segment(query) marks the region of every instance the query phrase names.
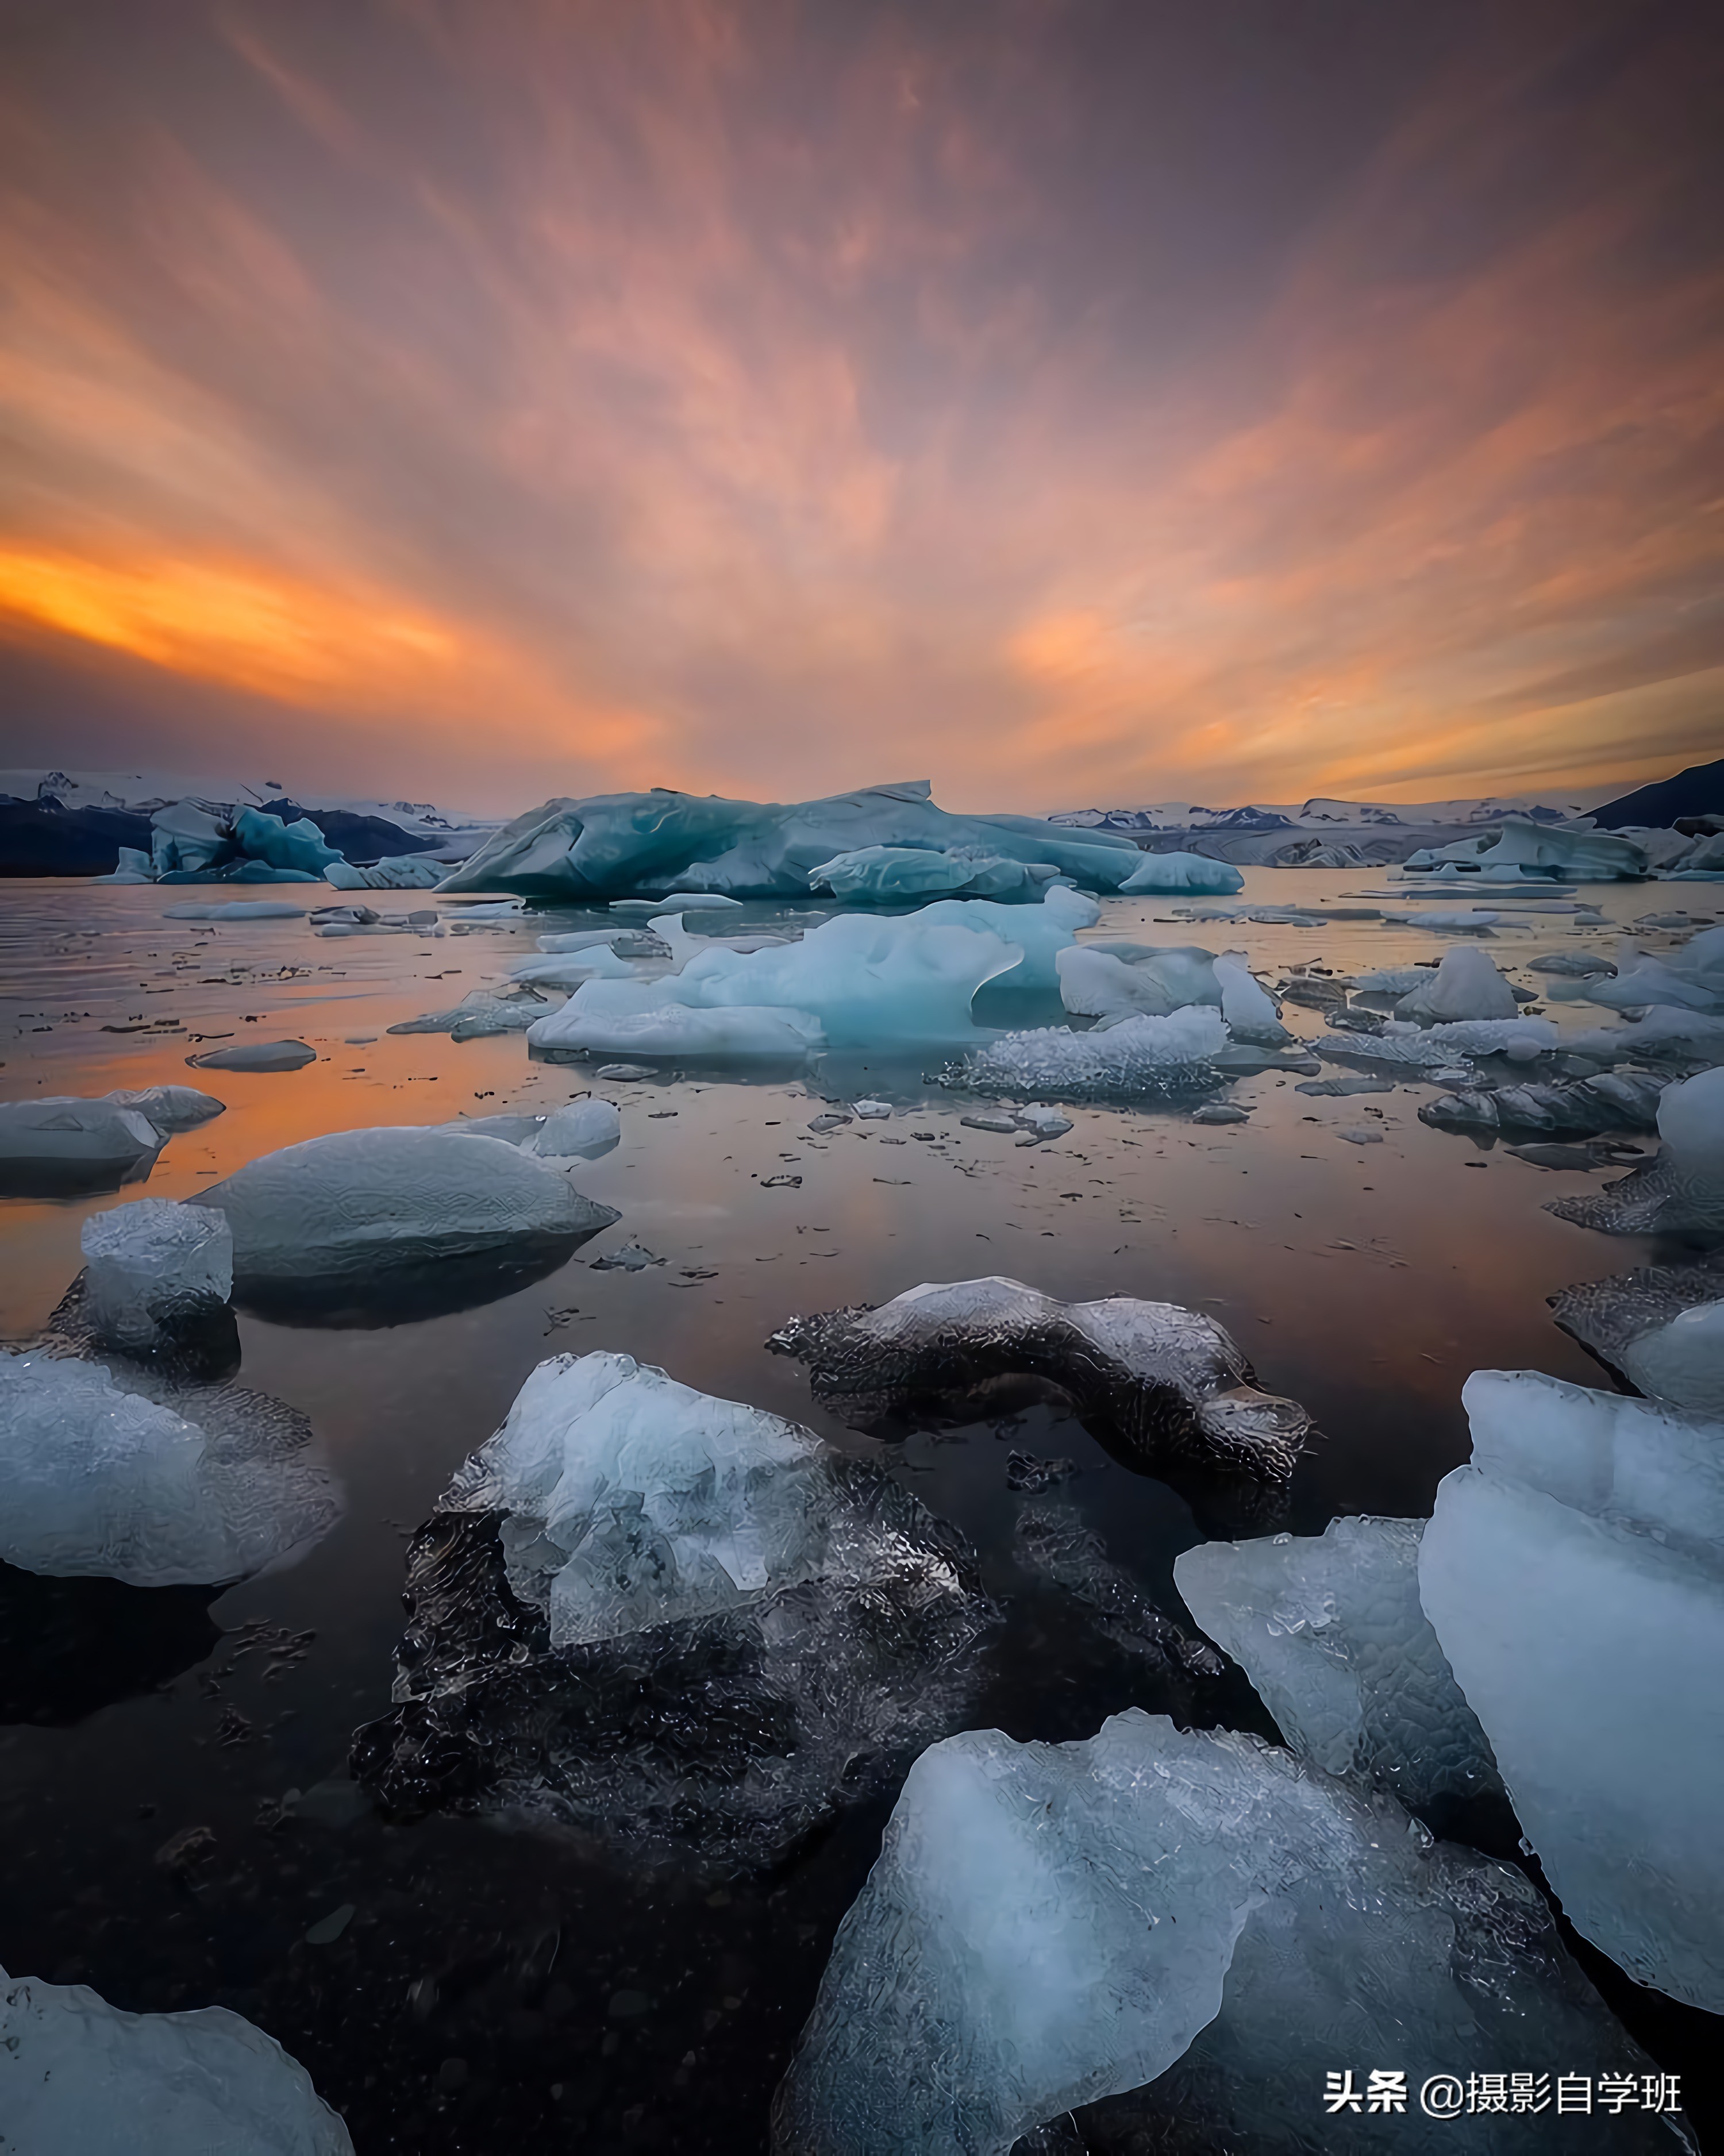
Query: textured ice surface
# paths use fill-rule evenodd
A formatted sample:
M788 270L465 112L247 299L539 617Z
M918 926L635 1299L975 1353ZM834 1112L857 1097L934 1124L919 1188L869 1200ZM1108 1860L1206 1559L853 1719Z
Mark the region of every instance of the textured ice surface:
M148 1352L226 1304L233 1287L233 1238L224 1219L208 1209L165 1199L144 1199L90 1217L83 1225L80 1241L85 1260L85 1301L91 1324L101 1337L133 1353Z
M1407 2071L1414 2116L1393 2120L1393 2147L1491 2152L1526 2146L1508 2119L1443 2120L1425 2139L1415 2092L1433 2071L1508 2071L1530 2055L1563 2059L1565 2071L1638 2070L1644 2059L1578 1974L1531 1885L1505 1866L1431 1838L1388 1798L1367 1799L1287 1753L1233 1732L1190 1732L1132 1709L1083 1744L1016 1744L995 1731L970 1732L930 1748L911 1768L866 1886L841 1925L813 2010L774 2107L776 2156L993 2156L1071 2107L1131 2090L1144 2133L1115 2148L1314 2151L1388 2145L1381 2118L1325 2118L1320 2092L1337 2061L1368 2060ZM1634 2146L1673 2147L1659 2120L1629 2123ZM1190 2051L1188 2068L1162 2090L1151 2085Z
M860 1306L792 1318L767 1344L808 1364L815 1396L864 1429L930 1406L961 1411L1005 1379L1030 1379L1080 1414L1101 1419L1126 1447L1142 1456L1284 1481L1311 1424L1298 1404L1260 1391L1249 1363L1229 1335L1210 1318L1175 1306L1121 1297L1068 1304L1005 1277L917 1286L877 1307Z
M1657 1101L1657 1125L1664 1146L1659 1155L1602 1191L1551 1202L1546 1208L1557 1217L1612 1234L1724 1235L1724 1068L1715 1068L1664 1088Z
M1621 1026L1599 1028L1569 1036L1563 1044L1572 1053L1607 1063L1622 1060L1712 1065L1724 1064L1724 1018L1680 1009L1674 1006L1659 1005L1650 1009L1644 1017Z
M167 1136L198 1127L225 1111L224 1103L194 1088L182 1086L164 1085L134 1091L115 1091L105 1097L113 1106L141 1113L159 1132Z
M1147 853L1119 889L1122 895L1182 892L1208 894L1231 894L1244 889L1244 875L1229 864L1186 851Z
M1655 1129L1659 1097L1667 1081L1648 1075L1603 1073L1592 1079L1481 1088L1469 1087L1438 1096L1419 1106L1419 1119L1437 1127L1544 1132L1569 1137L1588 1137L1616 1131L1644 1132Z
M576 988L593 979L636 979L636 968L603 942L595 942L579 951L563 954L546 954L520 962L512 970L512 978L531 986Z
M1715 1312L1724 1301L1724 1255L1716 1254L1701 1263L1640 1267L1622 1275L1567 1287L1548 1298L1558 1324L1648 1396L1689 1412L1724 1419L1724 1342ZM1689 1317L1705 1318L1703 1326L1677 1331L1678 1322Z
M1008 1033L969 1055L955 1079L974 1090L1074 1101L1175 1098L1213 1089L1222 1081L1212 1059L1229 1044L1229 1034L1219 1009L1194 1005L1164 1017L1132 1017L1105 1029L1080 1034L1054 1028Z
M1445 953L1438 968L1414 986L1396 1006L1398 1017L1432 1024L1448 1021L1513 1019L1519 1013L1511 987L1485 952L1475 946L1461 946Z
M26 1570L56 1576L105 1575L141 1586L215 1584L247 1576L327 1529L336 1516L336 1502L323 1472L298 1457L304 1425L275 1404L229 1387L172 1387L127 1376L124 1386L101 1364L37 1351L0 1357L0 1450L8 1500L0 1517L0 1558Z
M326 865L323 873L329 884L339 889L434 889L449 873L448 864L423 852L416 854L387 856L362 865L337 860Z
M548 1115L536 1132L532 1148L538 1157L547 1159L597 1158L613 1149L621 1139L621 1119L615 1105L608 1101L591 1097L575 1101Z
M483 989L470 992L458 1005L441 1012L430 1013L389 1026L390 1034L447 1034L457 1040L529 1030L546 1009L546 1001L528 984L521 983L517 989L500 996Z
M1195 1676L1214 1676L1225 1670L1224 1660L1203 1641L1192 1637L1155 1605L1137 1581L1109 1557L1101 1541L1075 1508L1050 1501L1026 1507L1019 1517L1013 1546L1018 1560L1026 1571L1058 1588L1080 1606L1103 1635L1131 1653L1163 1667ZM1069 1461L1051 1464L1069 1470Z
M691 1844L716 1861L760 1861L870 1778L875 1763L950 1729L967 1689L967 1656L990 1617L963 1543L877 1466L839 1455L809 1432L762 1410L700 1394L621 1355L553 1358L530 1376L501 1430L464 1466L409 1553L410 1627L399 1654L396 1713L359 1736L357 1770L395 1809L521 1807L593 1825L630 1840Z
M550 801L504 827L445 881L446 891L515 889L565 899L709 891L737 896L807 896L810 873L840 855L877 847L973 850L1029 864L1044 864L1096 889L1115 890L1142 859L1134 843L1120 834L1082 831L1014 815L951 815L932 803L926 781L880 786L799 804L764 803L664 791Z
M0 2138L17 2156L352 2156L352 2145L341 2118L320 2099L306 2071L265 2033L226 2008L136 2015L113 2008L88 1987L57 1985L0 1972Z
M1419 1599L1418 1557L1422 1521L1348 1517L1332 1522L1321 1537L1276 1537L1241 1543L1209 1542L1184 1552L1175 1562L1175 1582L1202 1629L1245 1669L1291 1748L1331 1774L1389 1792L1413 1811L1427 1813L1437 1800L1500 1792L1501 1786L1484 1733L1457 1686Z
M1579 1000L1625 1013L1653 1006L1669 1006L1714 1014L1724 1009L1724 978L1689 976L1656 959L1642 954L1632 963L1620 965L1614 977L1589 977L1581 986Z
M1501 1055L1513 1062L1530 1062L1560 1045L1557 1027L1543 1019L1520 1017L1512 1019L1444 1021L1424 1028L1393 1020L1379 1033L1326 1032L1315 1044L1320 1053L1333 1060L1393 1065L1433 1071L1463 1065L1468 1059Z
M300 1069L316 1060L316 1050L300 1040L258 1041L253 1040L187 1057L191 1067L239 1072L282 1072Z
M391 1270L479 1259L520 1260L563 1250L620 1217L614 1210L584 1198L560 1171L497 1139L439 1130L384 1127L322 1136L262 1157L191 1201L221 1210L233 1231L235 1281L239 1293L345 1281L362 1285Z
M1549 825L1510 815L1496 829L1442 847L1421 850L1407 857L1408 868L1436 867L1448 862L1470 866L1486 875L1537 873L1559 875L1571 881L1609 880L1644 876L1649 865L1645 851L1630 840L1610 833Z
M875 845L838 855L808 872L809 888L847 901L890 901L917 896L967 894L983 897L1036 900L1057 870L1052 863L1029 864L979 849L944 851Z
M111 1188L147 1174L165 1141L162 1133L141 1113L106 1101L64 1096L0 1103L0 1192L21 1195Z
M583 1002L584 990L578 990L560 1012L540 1019L529 1029L529 1046L548 1054L593 1054L621 1058L681 1058L694 1061L758 1059L801 1060L826 1045L820 1023L812 1013L788 1009L738 1007L706 1009L670 1002L641 1009L618 1012L595 1009Z
M1521 1825L1570 1920L1638 1980L1715 2012L1724 2010L1724 1851L1717 1830L1718 1793L1724 1779L1724 1436L1717 1424L1529 1373L1475 1373L1463 1392L1475 1440L1472 1463L1444 1478L1419 1554L1420 1596L1456 1677L1487 1733Z

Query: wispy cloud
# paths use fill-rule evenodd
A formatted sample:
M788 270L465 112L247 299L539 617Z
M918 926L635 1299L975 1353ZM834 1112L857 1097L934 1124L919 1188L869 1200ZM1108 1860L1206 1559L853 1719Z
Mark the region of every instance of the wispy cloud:
M1724 546L1724 280L1695 188L1706 165L1707 86L1676 15L1629 35L1614 11L1456 12L1434 31L1355 26L1303 80L1282 52L1214 49L1186 13L1009 3L987 14L653 0L622 10L590 0L388 0L288 11L231 0L146 35L116 7L109 39L43 32L0 119L0 264L11 297L0 334L0 629L44 663L83 650L236 700L209 763L261 754L279 709L347 768L300 774L516 805L544 792L656 783L788 795L926 772L952 800L1034 808L1086 801L1603 783L1690 759L1714 720ZM38 753L64 760L68 711L43 707Z

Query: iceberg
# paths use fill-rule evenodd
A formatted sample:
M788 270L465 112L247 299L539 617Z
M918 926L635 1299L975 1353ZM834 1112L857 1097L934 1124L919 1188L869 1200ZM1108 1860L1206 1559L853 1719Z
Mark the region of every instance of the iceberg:
M1662 1089L1655 1113L1663 1147L1658 1156L1600 1191L1548 1202L1545 1209L1566 1220L1609 1234L1724 1235L1724 1068L1715 1068Z
M1686 1063L1707 1065L1724 1065L1724 1018L1659 1004L1630 1024L1614 1028L1602 1028L1568 1037L1563 1045L1572 1054L1605 1063L1624 1060Z
M618 956L607 942L595 942L581 950L559 953L548 953L520 962L511 971L514 981L531 986L573 988L593 978L637 979L636 968Z
M1229 1045L1229 1032L1219 1009L1193 1005L1164 1017L1131 1017L1110 1027L1080 1034L1056 1027L1007 1033L970 1055L944 1081L983 1092L1054 1097L1070 1101L1172 1099L1214 1089L1224 1081L1213 1060Z
M1475 946L1460 946L1446 952L1434 973L1429 973L1396 1004L1396 1016L1423 1024L1468 1020L1514 1020L1519 1014L1512 988L1487 954Z
M1463 1087L1420 1104L1419 1119L1435 1127L1480 1131L1528 1132L1567 1137L1586 1137L1618 1132L1648 1132L1655 1129L1658 1100L1667 1081L1648 1075L1602 1073L1594 1078L1491 1087Z
M589 1097L577 1100L550 1113L534 1133L531 1149L541 1159L597 1158L615 1148L621 1138L621 1122L618 1111L611 1101Z
M291 1071L316 1060L316 1050L300 1040L261 1041L251 1040L228 1048L215 1050L186 1058L189 1067L239 1072L267 1073Z
M206 1209L164 1199L145 1199L91 1217L81 1228L88 1317L100 1338L132 1355L150 1353L192 1332L225 1309L232 1290L233 1245L225 1220Z
M1614 833L1537 823L1527 818L1508 816L1499 826L1443 847L1423 849L1408 855L1404 867L1414 871L1451 862L1489 875L1557 876L1572 882L1638 879L1647 875L1650 863L1644 849Z
M695 1846L709 1862L762 1861L874 1777L877 1766L947 1729L967 1694L968 1651L992 1618L964 1544L877 1465L838 1454L808 1431L762 1410L700 1394L622 1354L552 1358L531 1374L500 1431L464 1463L409 1551L409 1629L399 1650L395 1713L358 1734L355 1772L392 1810L512 1809L576 1822L628 1842Z
M387 1310L398 1297L408 1308L439 1286L460 1298L451 1307L490 1299L565 1260L579 1244L621 1216L579 1194L561 1171L498 1139L432 1128L382 1127L316 1137L258 1158L189 1201L223 1213L233 1233L235 1291L241 1303Z
M910 897L967 894L979 897L1039 901L1048 881L1060 872L1052 863L1028 863L983 850L959 848L946 851L877 845L844 853L808 871L808 889L816 892L826 891L846 902L891 902Z
M0 1558L23 1569L55 1577L105 1576L142 1587L221 1584L247 1577L327 1531L339 1509L326 1475L298 1455L305 1440L304 1423L277 1404L233 1388L158 1384L58 1352L0 1355L0 1451L8 1499L0 1524ZM175 1402L197 1411L196 1421L176 1412Z
M644 1057L700 1062L739 1060L803 1060L826 1045L819 1020L810 1012L788 1009L741 1006L708 1009L674 1003L613 1014L584 1006L579 990L561 1012L537 1019L527 1031L530 1048L547 1055L600 1055L627 1060Z
M1419 1552L1419 1595L1452 1669L1488 1737L1521 1825L1571 1922L1638 1981L1713 2013L1724 2010L1724 1855L1716 1830L1716 1794L1724 1779L1724 1698L1716 1680L1724 1654L1724 1451L1717 1424L1529 1373L1480 1372L1463 1390L1474 1439L1473 1462L1444 1478Z
M1419 1599L1418 1559L1423 1521L1353 1517L1333 1520L1321 1537L1273 1537L1240 1543L1208 1541L1175 1559L1174 1580L1198 1625L1245 1670L1290 1748L1317 1766L1361 1788L1385 1790L1414 1814L1441 1813L1446 1802L1502 1793L1491 1749L1449 1668Z
M1423 2118L1417 2092L1434 2072L1507 2071L1534 2053L1582 2074L1651 2067L1573 1964L1536 1890L1510 1866L1432 1838L1388 1797L1368 1799L1258 1738L1217 1730L1188 1732L1134 1708L1113 1717L1087 1743L1016 1744L997 1731L972 1731L931 1747L911 1768L867 1884L840 1926L815 2005L774 2104L774 2156L999 2156L1077 2107L1095 2104L1102 2133L1028 2147L1314 2151L1384 2147L1483 2155L1548 2145L1541 2121ZM1325 2114L1321 2092L1337 2061L1389 2063L1406 2074L1408 2115L1393 2119ZM1626 2114L1624 2143L1650 2149L1684 2144L1680 2120Z
M1231 1336L1211 1319L1177 1306L1119 1297L1066 1304L1008 1278L994 1277L913 1287L880 1306L860 1306L792 1318L767 1340L768 1348L807 1363L815 1399L859 1428L872 1428L923 1409L973 1419L1004 1379L1031 1380L1044 1396L1104 1425L1129 1456L1150 1465L1169 1460L1275 1481L1286 1480L1312 1424L1301 1406L1257 1389L1251 1365Z
M103 1097L114 1106L141 1114L165 1137L196 1127L224 1112L226 1104L195 1088L174 1085L160 1085L143 1089L115 1091Z
M871 788L800 804L762 803L659 790L549 802L506 824L444 881L444 891L509 890L569 902L675 894L683 900L700 893L736 897L807 896L811 874L841 856L878 847L946 852L960 849L1051 870L1102 890L1116 890L1142 857L1131 839L1111 832L1080 832L1025 817L951 815L933 803L926 781Z
M89 1988L8 1976L0 1969L0 2112L8 2148L33 2156L194 2156L194 2152L220 2151L223 2156L352 2156L352 2145L341 2118L319 2097L309 2076L271 2037L238 2015L220 2007L168 2013L131 2014L114 2008Z
M1121 895L1184 893L1225 896L1244 889L1244 878L1239 870L1228 863L1188 852L1174 851L1165 853L1146 853L1125 881L1117 887Z
M1621 1276L1567 1288L1547 1298L1559 1325L1647 1397L1686 1412L1724 1422L1724 1267L1716 1260L1697 1265L1644 1266Z
M0 1103L0 1196L62 1196L118 1188L122 1183L146 1178L166 1140L165 1133L139 1111L111 1101L65 1096Z

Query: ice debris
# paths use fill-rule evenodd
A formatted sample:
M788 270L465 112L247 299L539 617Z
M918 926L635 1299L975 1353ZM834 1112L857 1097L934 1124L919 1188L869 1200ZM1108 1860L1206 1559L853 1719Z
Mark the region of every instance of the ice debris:
M1569 1137L1585 1137L1615 1132L1647 1132L1655 1129L1658 1100L1667 1081L1648 1075L1603 1073L1588 1079L1491 1087L1468 1087L1439 1095L1419 1106L1419 1119L1436 1127L1489 1132L1536 1132Z
M621 1119L615 1105L607 1101L589 1097L574 1101L549 1114L534 1135L532 1150L543 1159L597 1158L615 1148L621 1138Z
M319 2097L307 2072L262 2030L225 2008L135 2015L114 2008L87 1986L58 1985L0 1972L0 2117L8 2148L33 2156L192 2156L192 2152L220 2150L223 2156L352 2156L352 2145L341 2118Z
M338 1505L325 1474L299 1456L305 1426L278 1404L230 1387L170 1387L64 1354L34 1351L0 1357L0 1455L8 1499L0 1522L0 1558L28 1571L55 1576L107 1576L139 1586L221 1584L246 1577L328 1529ZM196 1421L177 1412L176 1403L201 1417Z
M388 1298L395 1284L406 1294L428 1281L485 1285L489 1292L466 1297L480 1301L517 1283L511 1275L543 1270L620 1215L580 1194L562 1172L497 1139L437 1129L382 1127L325 1135L261 1157L190 1201L223 1212L233 1235L235 1291L242 1301Z
M1548 1299L1559 1325L1649 1399L1724 1423L1724 1261L1716 1257L1702 1263L1640 1267L1626 1274L1562 1289Z
M1291 1749L1341 1779L1393 1794L1411 1811L1428 1816L1447 1801L1501 1793L1491 1749L1450 1670L1419 1599L1418 1557L1423 1521L1352 1517L1334 1520L1320 1537L1272 1537L1239 1543L1210 1541L1183 1552L1175 1561L1174 1580L1198 1625L1246 1671Z
M409 1551L409 1628L399 1652L396 1713L358 1734L355 1771L393 1809L525 1809L577 1822L629 1841L689 1845L712 1861L762 1861L868 1780L875 1765L949 1728L967 1691L967 1656L991 1618L964 1544L877 1465L838 1454L809 1432L762 1410L700 1394L623 1355L552 1358L532 1373L498 1434L464 1464Z
M1212 1319L1176 1306L1120 1297L1067 1304L1013 1280L998 1276L913 1287L878 1307L861 1306L791 1318L766 1344L808 1365L814 1397L858 1427L870 1428L928 1409L972 1419L979 1400L1011 1378L1028 1381L1070 1410L1104 1424L1131 1455L1149 1464L1167 1460L1280 1481L1289 1476L1311 1422L1298 1404L1259 1390L1251 1366L1233 1338Z
M1724 1783L1724 1699L1716 1679L1724 1656L1724 1451L1717 1424L1529 1373L1478 1372L1462 1394L1474 1435L1472 1462L1444 1478L1419 1552L1419 1594L1449 1662L1490 1741L1522 1827L1570 1921L1637 1980L1712 2012L1724 2011L1724 1854L1716 1830L1716 1794Z
M208 1209L166 1199L145 1199L91 1216L82 1226L80 1241L85 1264L85 1306L98 1337L131 1355L150 1354L203 1325L226 1306L233 1288L233 1240L224 1218Z
M1080 1034L1055 1027L1005 1034L971 1054L945 1081L979 1091L1049 1096L1071 1101L1172 1098L1213 1090L1222 1081L1212 1059L1229 1045L1229 1034L1219 1009L1192 1005L1165 1017L1132 1017L1109 1028Z
M1437 2071L1507 2071L1535 2051L1583 2073L1650 2066L1573 1967L1535 1889L1509 1866L1430 1837L1387 1797L1367 1798L1260 1738L1224 1731L1188 1732L1133 1708L1084 1743L1015 1743L997 1731L972 1731L932 1747L911 1767L865 1887L840 1926L818 1998L774 2106L774 2156L996 2156L1074 2107L1116 2097L1139 2132L1090 2146L1316 2151L1381 2146L1382 2119L1326 2116L1316 2107L1337 2057L1394 2061L1414 2092ZM1508 2119L1443 2119L1424 2139L1414 2097L1394 2145L1482 2155L1523 2146ZM1669 2148L1672 2121L1633 2118L1636 2147Z
M516 1032L527 1032L546 1011L546 1000L529 984L525 983L501 996L483 989L471 991L456 1007L397 1023L387 1029L390 1034L446 1034L457 1042Z
M284 1072L299 1069L316 1060L316 1050L301 1040L260 1041L253 1040L230 1048L217 1049L186 1058L190 1067L239 1072Z
M1658 1098L1657 1124L1664 1145L1659 1155L1599 1192L1550 1201L1546 1209L1563 1219L1612 1234L1724 1235L1724 1068L1716 1068L1665 1087Z

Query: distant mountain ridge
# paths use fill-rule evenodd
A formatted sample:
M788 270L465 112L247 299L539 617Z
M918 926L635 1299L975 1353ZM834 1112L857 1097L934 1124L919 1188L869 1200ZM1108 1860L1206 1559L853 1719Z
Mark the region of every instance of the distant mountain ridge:
M1644 786L1606 803L1592 813L1599 828L1614 829L1633 826L1673 828L1678 819L1724 814L1724 757L1708 763L1690 767L1672 778Z
M1133 808L1077 810L1056 814L1049 820L1064 825L1132 831L1237 831L1452 829L1490 824L1510 814L1552 824L1580 819L1593 814L1589 800L1567 798L1552 800L1530 793L1501 797L1471 797L1415 803L1358 802L1316 796L1300 804L1254 803L1234 808L1216 808L1185 802L1167 802Z

